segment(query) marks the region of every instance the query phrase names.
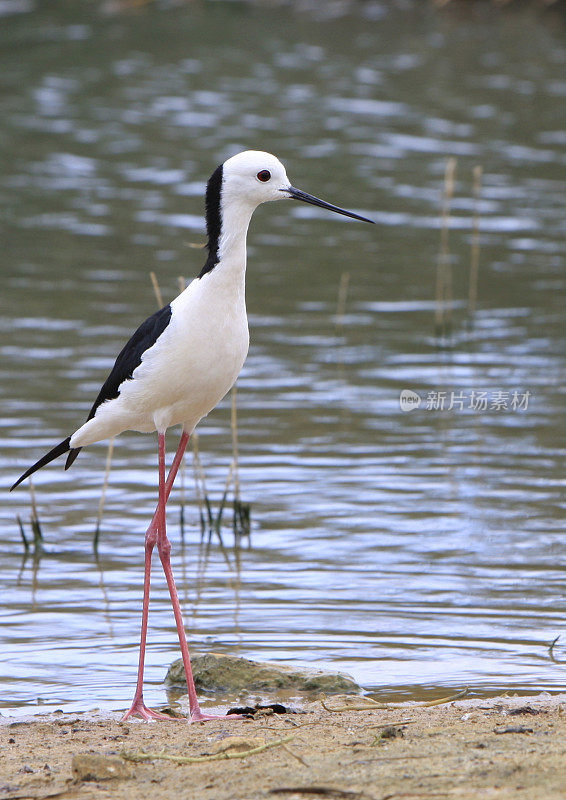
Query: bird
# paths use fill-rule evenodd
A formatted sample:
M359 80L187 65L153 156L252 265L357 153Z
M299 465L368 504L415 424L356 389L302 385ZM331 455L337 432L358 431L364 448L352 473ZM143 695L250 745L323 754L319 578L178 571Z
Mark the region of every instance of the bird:
M248 354L249 336L245 296L246 246L248 227L254 210L262 203L284 199L300 201L361 221L373 223L370 219L326 202L291 185L284 166L276 156L263 151L247 150L230 157L216 168L206 185L205 210L207 241L207 258L200 272L178 296L144 321L121 350L83 425L53 448L25 471L12 486L11 491L28 477L60 456L66 455L65 470L72 465L82 448L126 431L157 432L159 489L156 510L145 535L144 583L137 683L132 704L122 719L136 716L148 720L172 718L146 706L142 696L149 607L152 553L156 544L170 595L185 672L189 702L189 721L211 720L218 716L203 712L198 702L180 604L170 562L171 544L166 532L166 504L190 436L199 422L214 409L235 383ZM168 474L165 465L165 434L168 428L181 425L181 437ZM239 718L236 713L221 718Z

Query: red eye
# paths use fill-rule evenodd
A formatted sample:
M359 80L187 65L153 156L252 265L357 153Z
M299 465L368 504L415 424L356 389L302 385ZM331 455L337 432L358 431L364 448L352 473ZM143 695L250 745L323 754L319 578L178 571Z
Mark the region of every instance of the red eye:
M257 175L257 179L262 182L266 182L270 180L271 176L271 173L267 170L261 170Z

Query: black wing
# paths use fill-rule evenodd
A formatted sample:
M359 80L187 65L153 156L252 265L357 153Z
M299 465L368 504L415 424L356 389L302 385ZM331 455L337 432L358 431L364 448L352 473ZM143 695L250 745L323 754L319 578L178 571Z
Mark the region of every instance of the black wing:
M168 325L171 318L172 311L170 303L145 320L135 332L120 352L110 373L102 387L89 413L86 422L94 417L99 406L107 400L116 398L119 394L121 385L127 380L131 378L135 369L140 365L144 352L153 346ZM70 467L80 452L81 448L70 448L70 436L56 446L33 465L15 482L10 491L17 487L20 483L36 471L64 453L68 452L65 469Z

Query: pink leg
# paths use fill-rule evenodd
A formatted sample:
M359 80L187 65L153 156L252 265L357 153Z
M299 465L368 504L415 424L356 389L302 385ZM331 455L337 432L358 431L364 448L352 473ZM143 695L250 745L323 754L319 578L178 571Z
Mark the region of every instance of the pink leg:
M223 716L206 714L201 711L198 701L195 688L187 641L186 639L181 609L170 562L171 545L166 534L166 501L167 497L165 481L165 438L163 434L159 434L158 438L159 452L159 484L160 488L157 515L157 546L170 594L186 677L189 702L189 716L192 721L210 720L219 718L224 719L232 718L241 719L241 715L229 715Z
M153 549L157 540L158 532L157 520L158 516L158 509L155 510L154 516L147 530L145 538L145 556L144 587L139 658L137 684L132 706L121 719L125 720L131 716L138 715L147 720L152 719L162 719L171 721L173 718L150 709L145 706L143 699L143 680L149 606L151 561ZM189 439L189 434L183 431L165 486L165 503L169 497L173 484Z

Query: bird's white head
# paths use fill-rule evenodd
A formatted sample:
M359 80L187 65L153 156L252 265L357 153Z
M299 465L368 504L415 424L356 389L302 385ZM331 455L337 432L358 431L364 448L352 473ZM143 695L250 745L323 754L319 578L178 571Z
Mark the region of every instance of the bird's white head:
M362 221L373 222L371 220L328 203L293 187L288 178L284 167L277 157L267 152L250 150L242 152L228 159L222 166L222 202L244 203L254 208L264 202L282 199L297 199Z
M206 219L209 256L199 278L211 271L221 258L226 256L227 248L233 247L234 237L243 235L245 248L245 236L250 217L254 209L262 203L282 199L296 199L356 219L368 222L373 221L359 215L328 203L293 187L290 183L283 165L275 156L267 152L250 150L242 152L230 158L218 167L208 181L206 195Z
M239 153L223 163L223 174L222 197L224 203L232 201L248 204L254 208L261 203L285 198L285 189L290 188L290 183L283 165L274 155L266 152L249 150Z

